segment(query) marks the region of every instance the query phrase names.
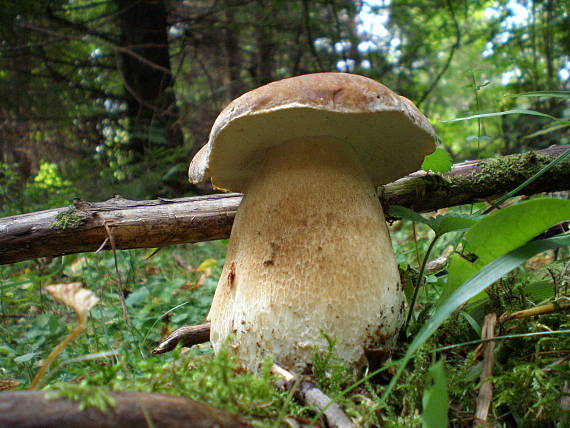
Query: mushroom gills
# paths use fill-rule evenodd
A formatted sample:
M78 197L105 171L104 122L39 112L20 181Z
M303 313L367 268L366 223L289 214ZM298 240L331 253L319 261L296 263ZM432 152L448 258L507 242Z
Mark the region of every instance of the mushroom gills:
M364 349L380 346L394 339L403 321L403 296L393 252L382 209L369 178L349 143L329 137L309 137L296 139L270 148L256 177L248 186L233 225L225 263L209 315L213 348L218 351L228 339L244 366L255 371L267 355L288 368L303 371L313 361L315 346L326 350L327 344L323 332L336 340L335 353L351 367L364 364Z

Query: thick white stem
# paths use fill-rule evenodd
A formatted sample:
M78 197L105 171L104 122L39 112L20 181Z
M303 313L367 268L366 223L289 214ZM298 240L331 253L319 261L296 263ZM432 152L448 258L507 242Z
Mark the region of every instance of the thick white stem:
M314 346L326 348L325 333L337 340L336 353L350 365L357 366L363 363L365 348L373 348L393 340L403 320L403 294L383 213L370 181L349 144L329 139L309 138L290 142L270 149L258 175L248 189L236 216L231 235L226 261L209 316L211 323L211 340L215 349L219 349L228 337L245 366L254 370L266 355L272 355L276 362L291 369L301 370L313 360Z

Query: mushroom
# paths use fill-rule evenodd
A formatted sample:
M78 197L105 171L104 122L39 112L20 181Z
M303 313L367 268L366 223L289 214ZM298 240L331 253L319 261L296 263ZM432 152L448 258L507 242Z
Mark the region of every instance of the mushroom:
M190 164L189 175L192 184L210 179L216 187L245 193L234 222L225 263L208 317L211 322L211 342L217 351L228 341L245 367L255 370L268 354L275 362L294 370L304 371L314 358L315 347L323 349L327 346L326 334L336 341L335 353L350 366L359 368L365 361L365 349L390 345L403 323L404 296L382 208L375 192L375 186L388 183L418 169L424 157L434 150L434 129L412 103L374 80L358 75L341 73L319 73L290 78L271 83L244 94L229 104L216 119L207 144L197 154Z

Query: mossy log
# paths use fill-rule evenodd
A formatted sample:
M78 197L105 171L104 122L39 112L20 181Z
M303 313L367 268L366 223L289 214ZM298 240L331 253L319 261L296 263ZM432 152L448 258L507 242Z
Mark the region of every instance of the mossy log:
M51 257L74 253L113 249L154 248L178 244L220 239L229 237L234 217L242 196L238 194L219 194L214 195L174 199L163 199L144 201L132 201L117 197L104 202L92 203L76 200L72 206L20 215L0 219L0 265L41 257ZM449 173L441 174L418 172L381 188L378 195L386 211L390 205L402 205L420 212L432 211L451 206L489 200L512 190L570 147L566 145L553 147L540 151L455 164ZM570 190L570 157L525 188L522 194Z
M78 402L67 399L46 399L46 391L17 391L0 393L0 427L13 428L80 428L143 427L152 426L156 428L245 428L251 426L239 418L206 404L180 397L164 394L136 392L115 392L109 394L115 399L116 405L104 412L95 407L90 407L80 410Z

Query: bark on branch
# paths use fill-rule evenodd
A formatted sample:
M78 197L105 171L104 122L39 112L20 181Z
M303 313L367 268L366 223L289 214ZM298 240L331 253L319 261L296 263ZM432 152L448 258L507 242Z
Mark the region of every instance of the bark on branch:
M80 411L78 402L66 399L46 399L46 391L17 391L0 393L0 426L14 428L58 428L62 427L75 428L147 427L164 428L178 427L207 428L213 427L228 428L245 428L250 426L235 415L231 415L206 404L189 399L164 394L135 392L118 392L110 393L116 403L115 407L103 412L93 406Z
M234 217L242 196L238 194L225 194L189 198L134 201L118 198L98 203L76 202L73 206L26 214L0 219L0 265L41 257L50 257L73 253L111 249L108 229L112 235L116 249L153 248L178 244L228 238ZM392 205L402 205L420 212L431 211L447 207L487 200L508 192L533 175L549 162L570 148L566 146L552 146L545 150L478 161L470 161L454 165L452 171L446 174L416 173L383 187L380 193L380 198L385 208ZM524 190L523 194L570 190L570 157L535 181Z

